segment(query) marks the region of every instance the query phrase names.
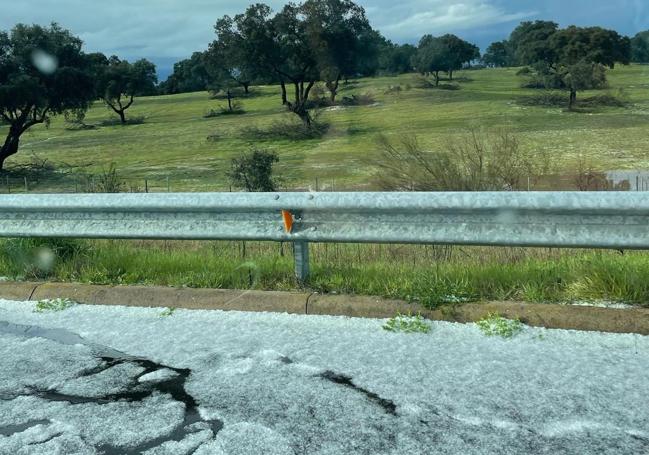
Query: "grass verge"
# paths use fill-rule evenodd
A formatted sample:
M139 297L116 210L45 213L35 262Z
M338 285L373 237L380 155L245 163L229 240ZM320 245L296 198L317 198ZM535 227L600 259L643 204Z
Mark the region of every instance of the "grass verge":
M441 305L483 300L540 302L607 301L649 306L649 254L641 252L582 251L543 249L380 245L341 245L313 244L311 248L312 274L306 286L311 290L323 293L374 295L420 303L431 308ZM294 290L300 288L294 279L291 245L259 242L200 242L97 240L89 241L51 240L31 241L10 239L0 241L0 275L13 279L43 279L94 284L153 285L182 287L272 290ZM55 259L42 260L49 250Z

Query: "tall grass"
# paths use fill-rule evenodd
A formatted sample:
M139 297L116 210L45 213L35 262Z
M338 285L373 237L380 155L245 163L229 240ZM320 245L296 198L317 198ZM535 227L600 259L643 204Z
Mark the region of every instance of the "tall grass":
M312 274L306 286L308 290L326 293L344 293L382 296L420 302L428 306L480 300L520 300L534 302L558 302L602 300L647 305L649 300L649 254L640 252L629 253L546 249L381 245L315 244L311 246ZM0 243L0 274L15 279L45 278L60 281L105 284L140 284L184 287L280 290L293 290L301 288L293 277L293 259L290 245L259 242L99 241L56 241L50 244L57 255L51 269L41 270L24 258L33 258L33 246L43 249L43 242L33 244L29 241L5 240Z

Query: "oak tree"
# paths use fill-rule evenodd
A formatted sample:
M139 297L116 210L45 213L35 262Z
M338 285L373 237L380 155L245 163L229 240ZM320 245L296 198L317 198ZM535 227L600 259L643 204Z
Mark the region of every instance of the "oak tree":
M20 139L23 133L34 125L48 123L52 117L70 110L87 109L95 96L90 60L82 51L82 41L55 23L47 26L17 24L9 33L0 31L0 116L5 124L9 126L4 142L0 149L0 170L2 170L6 159L18 152Z

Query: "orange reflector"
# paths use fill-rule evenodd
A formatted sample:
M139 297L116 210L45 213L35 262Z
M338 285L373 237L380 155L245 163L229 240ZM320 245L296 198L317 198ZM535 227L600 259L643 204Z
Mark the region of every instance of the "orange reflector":
M293 225L293 216L290 212L286 210L282 210L282 215L286 233L291 233Z

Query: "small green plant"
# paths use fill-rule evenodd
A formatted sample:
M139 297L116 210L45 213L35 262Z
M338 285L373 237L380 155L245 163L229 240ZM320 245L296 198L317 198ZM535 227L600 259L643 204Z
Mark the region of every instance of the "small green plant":
M37 302L34 312L41 313L49 311L55 312L62 311L76 304L76 303L69 299L65 298L56 298L58 299L46 300L41 300Z
M505 338L511 338L521 332L523 328L523 324L518 319L514 320L507 319L501 316L497 313L489 313L486 317L476 322L477 325L484 335L489 336L499 336Z
M171 307L167 308L160 313L160 317L169 317L173 315L176 309L175 307Z
M429 333L431 329L430 325L426 322L420 313L413 316L411 312L406 315L399 313L394 317L388 320L385 326L384 324L382 329L393 332L416 333Z

